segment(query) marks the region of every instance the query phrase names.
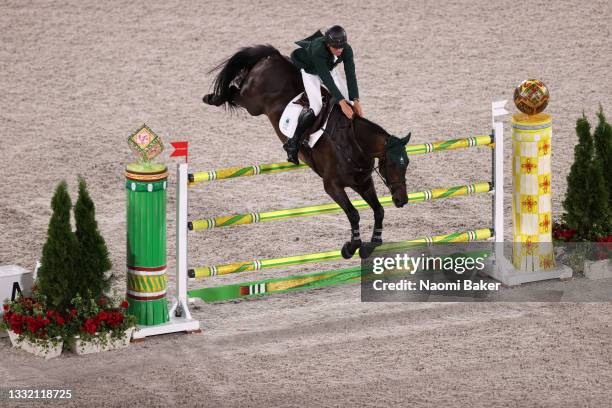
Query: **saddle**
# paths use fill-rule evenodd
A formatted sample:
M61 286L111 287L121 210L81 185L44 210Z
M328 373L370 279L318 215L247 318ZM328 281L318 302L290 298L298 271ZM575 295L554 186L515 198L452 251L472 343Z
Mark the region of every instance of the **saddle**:
M335 104L335 99L331 95L325 88L321 88L322 100L322 108L319 114L317 115L313 124L310 128L306 130L305 134L311 134L322 128L325 123L329 117L333 108ZM308 109L310 106L307 94L303 92L301 97L293 103L300 105L305 109ZM303 143L306 144L306 137Z

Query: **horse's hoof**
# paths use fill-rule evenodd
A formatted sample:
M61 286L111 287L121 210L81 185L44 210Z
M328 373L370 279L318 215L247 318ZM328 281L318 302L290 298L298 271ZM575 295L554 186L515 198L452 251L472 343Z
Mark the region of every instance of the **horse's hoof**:
M366 243L361 246L359 250L359 255L361 259L366 259L371 255L375 248L371 243Z
M360 248L362 244L361 241L349 241L344 244L341 250L341 254L344 259L348 259L352 258L356 251Z
M344 244L341 249L341 254L344 259L351 259L354 254L354 252L352 253L349 252L349 247L350 243L348 242Z
M375 248L383 244L382 239L372 239L370 242L362 245L361 246L359 250L359 254L360 258L365 259L366 259L374 252Z

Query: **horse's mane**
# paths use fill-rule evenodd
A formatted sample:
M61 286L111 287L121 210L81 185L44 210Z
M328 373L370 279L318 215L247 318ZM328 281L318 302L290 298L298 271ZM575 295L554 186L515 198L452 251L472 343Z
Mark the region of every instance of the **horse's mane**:
M364 125L369 127L373 129L375 132L379 132L386 135L390 135L383 127L363 117L359 116L355 114L354 119L355 123L363 122Z

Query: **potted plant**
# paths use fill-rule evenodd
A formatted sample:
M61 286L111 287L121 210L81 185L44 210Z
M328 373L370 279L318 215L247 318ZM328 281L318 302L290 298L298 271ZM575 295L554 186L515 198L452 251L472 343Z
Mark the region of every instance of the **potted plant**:
M610 277L610 254L612 247L612 128L606 120L601 107L597 115L599 122L593 134L589 122L584 115L576 121L576 131L579 141L574 150L574 160L567 178L568 186L563 206L566 211L561 220L553 223L553 238L563 244L564 256L573 269L583 271L586 276L593 278Z
M66 182L62 181L56 188L51 205L53 212L50 220L35 289L31 298L21 297L5 304L2 326L8 330L13 345L46 358L57 357L61 352L64 343L79 354L108 350L128 346L136 319L126 314L127 302L109 299L105 294L110 286L110 278L107 274L111 267L108 251L95 219L95 206L87 191L85 181L79 177L79 196L74 209L76 228L74 232L70 222L72 205Z
M128 347L135 325L135 317L127 314L128 302L115 300L102 296L97 301L91 298L84 298L77 296L73 301L74 308L69 312L74 318L70 321L71 333L75 333L67 341L70 350L80 355L123 348Z
M87 190L85 180L79 176L78 198L74 210L76 226L75 234L78 249L75 261L75 267L78 272L74 287L75 296L71 300L71 315L75 316L71 324L73 336L68 339L68 347L79 355L111 350L128 346L135 323L135 317L127 315L128 302L123 299L112 299L106 296L110 284L110 280L106 273L111 267L108 251L95 219L95 206Z
M70 318L53 309L47 307L45 298L34 287L32 297L19 296L15 301L9 301L3 305L4 313L0 327L7 330L11 342L14 347L22 349L35 355L47 359L58 357L62 353L63 341L69 329L67 324Z

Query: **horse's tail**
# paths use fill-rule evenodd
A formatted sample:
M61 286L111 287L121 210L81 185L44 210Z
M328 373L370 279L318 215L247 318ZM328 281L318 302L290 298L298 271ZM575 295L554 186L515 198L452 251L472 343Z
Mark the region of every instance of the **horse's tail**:
M264 58L281 53L270 44L242 48L228 59L223 61L209 72L210 73L220 70L215 79L213 85L213 93L218 105L225 103L231 108L236 108L237 106L234 100L231 87L234 81L240 76L239 80L244 78L250 69L254 67L256 63Z

